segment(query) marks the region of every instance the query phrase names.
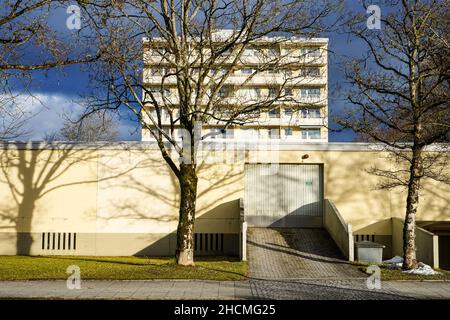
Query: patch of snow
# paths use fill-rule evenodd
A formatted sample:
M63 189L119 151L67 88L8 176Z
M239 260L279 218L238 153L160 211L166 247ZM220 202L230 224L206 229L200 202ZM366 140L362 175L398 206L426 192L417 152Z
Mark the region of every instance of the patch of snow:
M388 269L400 269L402 266L403 262L403 258L399 256L396 256L388 260L383 261L384 264L386 264Z
M421 262L419 262L417 266L417 268L410 270L403 271L403 273L422 275L441 275L442 273L436 271L428 265ZM383 263L387 265L385 266L389 269L399 269L402 267L403 263L403 258L399 256L396 256L388 260L383 261Z
M388 264L394 264L403 263L403 258L399 256L396 256L388 260L383 261L383 263Z
M432 267L423 263L419 262L417 268L415 269L403 271L403 273L413 274L422 275L441 275L442 273L436 271L431 268Z

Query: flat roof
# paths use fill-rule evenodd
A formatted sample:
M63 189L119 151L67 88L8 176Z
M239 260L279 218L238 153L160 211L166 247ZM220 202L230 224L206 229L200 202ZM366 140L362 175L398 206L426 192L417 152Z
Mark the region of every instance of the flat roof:
M315 37L307 38L309 37L287 36L264 36L255 40L251 41L251 43L274 43L278 42L289 43L306 43L324 45L328 44L330 38L320 37ZM224 32L217 32L213 39L214 42L222 42L228 39L232 34L232 30L227 30ZM154 38L143 37L142 41L146 44L147 43L165 43L166 41L163 37L152 37Z

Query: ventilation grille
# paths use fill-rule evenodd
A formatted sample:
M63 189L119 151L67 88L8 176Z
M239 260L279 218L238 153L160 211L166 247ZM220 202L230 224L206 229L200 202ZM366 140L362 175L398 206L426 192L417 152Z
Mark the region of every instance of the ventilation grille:
M63 251L72 250L76 250L77 244L77 233L63 233L47 232L43 232L42 235L41 250L58 250Z
M355 240L356 242L361 241L370 241L375 242L375 235L355 235Z
M194 248L196 253L203 254L219 254L224 252L224 233L195 233L194 238L195 245Z

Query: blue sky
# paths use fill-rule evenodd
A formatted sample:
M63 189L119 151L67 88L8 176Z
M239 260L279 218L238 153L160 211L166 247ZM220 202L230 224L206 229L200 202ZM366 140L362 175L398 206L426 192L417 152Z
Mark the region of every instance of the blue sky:
M27 123L29 134L24 138L32 140L41 140L46 134L54 132L60 128L63 121L64 115L74 115L81 110L77 103L81 96L89 90L89 73L80 66L75 65L57 69L33 72L33 84L30 89L35 94L36 98L26 100L28 108L33 115ZM337 90L337 86L345 85L342 71L339 66L339 61L345 56L358 56L363 53L364 49L360 42L352 41L345 35L336 32L332 32L322 35L329 38L329 100L330 126L334 127L331 120L334 115L339 114L346 105L343 92ZM119 139L124 140L140 140L139 124L124 112L119 119ZM53 27L66 33L73 32L66 28L66 20L69 15L63 10L58 10L53 13L49 20ZM355 135L350 131L336 132L330 131L329 136L329 141L351 141ZM360 8L362 14L365 10L359 5L353 9ZM357 3L354 1L349 1L348 4Z

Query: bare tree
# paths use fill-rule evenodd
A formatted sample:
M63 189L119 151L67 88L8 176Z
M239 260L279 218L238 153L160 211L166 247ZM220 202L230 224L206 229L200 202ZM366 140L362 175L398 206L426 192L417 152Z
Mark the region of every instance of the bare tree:
M148 129L159 147L162 156L178 180L180 191L180 200L176 256L179 265L193 265L195 207L197 198L197 150L199 141L205 138L195 123L213 123L223 129L236 125L257 121L259 112L268 111L279 107L279 102L290 103L296 108L313 102L295 100L285 89L301 80L299 76L284 74L283 84L278 86L268 96L255 98L247 95L231 96L226 87L228 78L244 64L246 50L265 46L270 35L272 45L289 41L289 36L300 36L308 39L324 30L324 20L338 5L336 1L273 1L259 0L251 1L179 0L145 1L115 1L112 6L107 6L108 1L95 1L96 9L89 12L99 37L99 48L108 48L104 63L97 73L100 85L109 89L107 98L103 100L93 97L92 112L102 108L113 109L125 106L136 116L143 128ZM258 50L259 64L251 66L252 71L241 85L251 82L255 76L269 69L285 70L298 65L308 54L303 52L289 59L281 54L272 54L266 49ZM147 86L146 79L152 71L144 67L155 57L166 67L158 87ZM171 81L176 85L176 94L168 96L165 85ZM183 137L181 141L175 136L175 128L183 129Z
M7 72L15 70L28 71L32 70L45 69L77 63L91 62L96 61L99 57L99 53L94 49L93 53L85 50L76 51L73 42L69 42L56 30L49 25L48 18L51 12L59 8L67 9L71 2L58 0L4 0L0 12L0 44L1 48L0 55L0 69L3 77L9 76ZM33 52L35 60L30 61L26 54L30 50L30 46L37 50ZM86 7L85 1L80 0L79 3ZM70 40L74 40L80 39L78 35ZM61 26L62 30L66 26ZM75 44L80 44L77 40Z
M85 117L81 117L79 120L75 121L68 119L65 120L63 126L54 139L65 141L92 142L101 141L117 141L119 132L117 131L118 123L113 115L103 112L98 112L96 113L92 113Z
M0 117L1 121L0 130L0 139L8 139L15 138L23 134L23 125L27 117L24 106L18 105L15 99L20 91L22 95L31 94L29 90L33 80L32 71L61 67L74 64L92 62L97 61L100 55L98 50L83 45L83 41L89 38L87 33L83 34L83 28L71 35L68 42L68 34L61 31L67 27L63 24L60 29L52 27L49 22L49 16L58 9L65 9L74 2L59 0L3 0L0 9Z
M20 105L15 102L16 94L5 90L3 94L0 94L0 140L7 140L16 139L17 137L25 135L27 133L24 128L24 124L28 116L27 111Z
M347 98L354 106L346 116L337 119L340 124L355 131L364 139L384 143L392 153L392 160L396 162L396 171L373 168L372 173L387 179L379 186L383 188L406 187L407 191L405 221L403 233L404 269L411 269L416 267L415 227L422 179L426 177L448 183L449 179L445 175L445 169L448 165L448 151L444 145L436 146L438 152L426 152L428 146L434 143L447 140L449 135L450 111L449 104L449 58L450 52L448 23L450 10L448 1L382 1L381 30L371 30L366 27L366 17L357 16L349 24L349 31L366 45L368 52L360 59L351 61L347 66L346 76L352 87Z

